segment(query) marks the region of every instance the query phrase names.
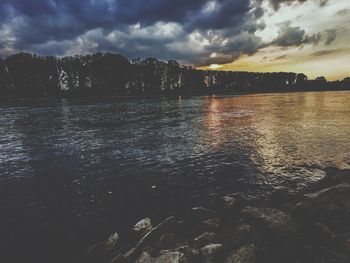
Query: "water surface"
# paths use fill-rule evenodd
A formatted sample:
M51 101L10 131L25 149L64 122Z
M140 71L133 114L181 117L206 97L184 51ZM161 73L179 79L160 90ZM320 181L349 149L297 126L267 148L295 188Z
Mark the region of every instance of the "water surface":
M208 200L232 193L249 198L259 198L276 188L299 189L323 176L325 168L329 166L348 167L350 163L350 92L295 93L167 99L139 99L96 101L70 101L5 104L0 105L0 187L2 218L2 234L15 243L16 234L42 230L41 240L52 238L52 234L59 234L56 243L80 239L92 240L100 238L109 231L134 222L133 217L166 214L188 205L205 204ZM15 229L19 232L9 234L8 228Z

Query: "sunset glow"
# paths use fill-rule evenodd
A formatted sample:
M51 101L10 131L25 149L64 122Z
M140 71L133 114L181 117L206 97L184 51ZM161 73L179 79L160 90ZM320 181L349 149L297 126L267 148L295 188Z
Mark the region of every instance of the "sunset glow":
M281 5L277 10L273 10L268 4L262 6L267 10L261 18L265 25L264 29L256 31L255 35L260 37L262 41L256 51L251 54L246 54L242 53L232 62L220 64L221 65L198 67L201 69L209 69L233 71L274 72L284 71L289 72L302 72L306 74L311 78L315 78L322 75L331 80L342 79L348 76L350 71L350 26L350 5L348 0L331 0L321 6L317 1L308 1L302 4L294 3L290 5Z

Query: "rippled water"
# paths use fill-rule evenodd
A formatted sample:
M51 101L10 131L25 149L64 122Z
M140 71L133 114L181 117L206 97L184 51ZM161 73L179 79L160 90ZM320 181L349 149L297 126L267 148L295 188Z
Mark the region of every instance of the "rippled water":
M8 224L21 224L23 218L33 218L53 222L68 233L72 227L81 235L75 228L82 228L81 232L92 231L109 230L111 221L130 220L131 216L147 214L149 208L155 213L165 207L169 209L181 206L180 201L204 202L208 196L237 192L255 197L260 196L276 187L299 189L312 181L320 179L324 174L323 169L328 166L348 167L350 163L350 92L321 92L317 93L297 93L168 99L108 101L70 101L26 103L0 106L0 175L1 207L6 211ZM91 220L104 224L91 231Z

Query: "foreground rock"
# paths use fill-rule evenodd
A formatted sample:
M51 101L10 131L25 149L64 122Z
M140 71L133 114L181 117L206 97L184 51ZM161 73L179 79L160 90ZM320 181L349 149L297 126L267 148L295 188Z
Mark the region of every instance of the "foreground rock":
M113 250L117 249L118 246L120 241L119 238L119 234L117 233L115 233L111 235L106 242L106 246L107 250Z
M211 244L201 248L200 253L201 251L201 262L206 263L211 263L222 262L223 258L224 260L225 251L224 246L221 244Z
M218 235L216 233L210 232L206 232L202 234L194 239L194 246L199 248L202 247L203 247L209 244L217 241L218 239Z
M227 258L226 263L253 263L257 262L256 254L256 250L257 250L254 244L252 244L242 247L231 253L229 257Z
M139 237L144 235L151 231L153 227L152 226L151 220L150 218L146 218L142 220L135 224L134 229L134 230L137 234Z
M254 225L257 225L276 234L286 234L292 230L293 223L290 216L283 212L272 208L247 207L242 210L243 215L247 221Z
M132 231L137 234L137 240L128 244L122 244L120 235L116 232L106 240L92 247L89 251L85 262L108 263L125 263L129 262L146 263L253 263L350 263L350 170L342 171L334 169L329 169L327 176L322 180L301 193L294 194L280 189L265 200L250 203L246 201L242 204L238 202L234 194L222 197L215 210L197 206L189 211L180 221L174 217L169 217L155 227L152 227L151 218L146 218L137 223Z
M298 204L294 211L294 216L300 220L319 221L334 224L341 224L346 223L349 218L350 214L350 185L346 183L342 183L332 187L324 189L314 193L310 193L305 195L305 200Z
M162 235L162 234L170 232L171 233L176 232L178 225L179 222L174 218L176 217L169 217L154 228L150 231L143 237L141 238L134 248L130 249L128 252L123 255L123 259L133 262L142 251L142 249L147 247L150 246L154 246L157 241L159 240Z
M154 258L149 254L147 252L143 252L139 258L134 262L139 263L191 263L186 259L184 254L179 252L169 252L162 255L158 257Z

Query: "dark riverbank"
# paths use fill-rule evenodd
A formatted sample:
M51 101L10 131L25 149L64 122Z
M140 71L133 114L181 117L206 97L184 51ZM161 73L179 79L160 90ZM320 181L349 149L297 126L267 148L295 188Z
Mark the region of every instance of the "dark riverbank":
M24 106L28 104L32 105L35 104L39 106L46 103L51 103L60 102L64 100L75 103L101 102L118 102L125 101L148 100L159 100L163 99L168 100L188 99L200 97L229 97L236 96L253 95L276 94L302 93L334 92L345 92L350 91L350 86L348 86L337 89L332 88L320 89L315 88L313 89L290 89L278 90L274 89L268 90L263 90L259 89L247 91L223 92L202 93L194 94L183 94L143 95L132 95L110 96L82 96L84 97L72 96L46 97L27 97L29 98L21 97L0 97L0 102L3 105L9 105Z
M149 262L211 262L254 263L265 262L305 263L322 262L347 263L350 259L350 170L339 170L335 168L328 168L325 178L311 185L301 192L295 193L284 190L277 190L265 199L255 201L239 199L232 195L223 196L219 198L214 198L210 208L197 207L187 211L185 215L174 215L157 224L152 226L152 220L148 218L141 221L129 230L128 236L115 233L107 240L93 246L89 249L82 262L100 263L107 262L115 263L130 262L144 263Z

